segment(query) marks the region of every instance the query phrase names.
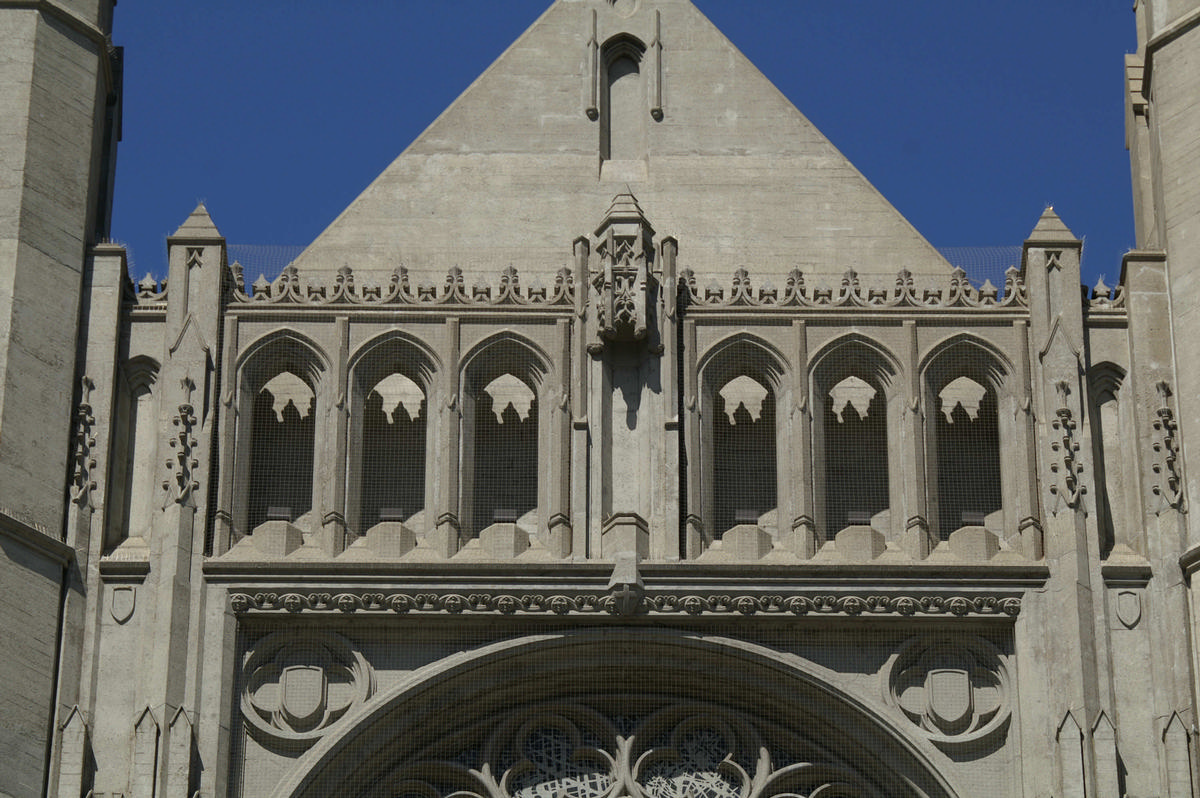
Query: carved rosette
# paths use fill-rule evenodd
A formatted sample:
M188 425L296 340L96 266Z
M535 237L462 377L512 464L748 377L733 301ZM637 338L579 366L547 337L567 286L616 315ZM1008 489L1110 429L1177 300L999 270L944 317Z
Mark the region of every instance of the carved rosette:
M759 727L754 718L720 708L663 698L658 710L639 716L615 717L579 702L537 707L514 713L482 745L451 762L419 760L396 769L389 780L388 794L434 798L560 798L771 798L775 796L824 796L850 798L879 794L877 788L856 772L852 765L815 750L789 752L787 744L774 745L774 734Z
M375 691L374 673L369 663L346 639L336 634L307 631L302 634L283 632L270 635L257 642L244 658L241 695L241 711L248 730L260 743L278 748L304 750L320 739L345 716L368 700Z
M884 698L928 739L945 749L985 743L1006 733L1011 717L1011 679L1004 659L992 644L980 637L916 637L904 645L884 670Z

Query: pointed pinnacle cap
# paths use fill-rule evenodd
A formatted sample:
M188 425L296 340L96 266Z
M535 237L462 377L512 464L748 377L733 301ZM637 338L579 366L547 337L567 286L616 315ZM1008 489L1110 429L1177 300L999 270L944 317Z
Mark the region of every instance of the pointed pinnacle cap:
M222 238L202 201L197 206L178 229L170 238Z
M1043 243L1050 242L1059 243L1080 241L1055 212L1052 206L1047 206L1029 237L1026 243Z

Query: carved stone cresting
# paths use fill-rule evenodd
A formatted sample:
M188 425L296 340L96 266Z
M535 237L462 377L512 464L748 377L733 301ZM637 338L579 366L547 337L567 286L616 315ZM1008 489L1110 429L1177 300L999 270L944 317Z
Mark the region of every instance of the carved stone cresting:
M127 282L125 296L126 301L136 306L161 306L165 304L168 297L166 280L158 281L152 274L148 273L135 284L131 281Z
M294 264L289 264L273 282L260 275L247 293L240 264L231 267L234 279L233 302L246 305L327 307L332 306L387 306L487 308L508 306L571 307L573 303L573 283L570 268L563 267L557 273L551 289L536 281L522 288L517 269L511 265L502 270L497 291L490 284L478 282L468 290L463 272L458 266L450 268L441 287L431 282L411 285L407 268L402 264L394 268L387 285L363 285L356 282L352 268L345 264L336 271L331 285L317 285L306 280Z
M195 476L200 463L194 454L198 444L193 431L198 421L190 398L196 386L189 377L180 381L186 397L186 401L178 406L176 415L171 419L174 430L168 441L170 456L166 462L168 474L162 485L167 494L167 503L174 502L184 505L191 500L193 493L199 489L199 483Z
M871 289L863 287L858 273L852 269L844 273L838 288L809 286L802 271L794 268L789 274L781 291L766 279L756 289L746 268L738 268L734 273L729 293L715 280L702 290L693 272L684 269L679 280L685 288L690 305L701 310L708 308L725 310L742 307L759 309L818 308L928 309L933 310L959 309L974 310L1026 309L1028 304L1025 284L1018 270L1011 268L1007 271L1003 298L989 280L977 289L973 287L964 270L957 268L951 272L948 283L943 287L930 286L919 291L915 286L913 274L907 270L900 270L891 289Z
M92 391L95 387L94 382L85 375L81 380L81 399L76 411L75 426L75 442L73 458L72 491L72 500L82 507L92 507L92 494L97 486L92 473L98 464L93 453L96 443L94 428L96 420L90 400Z
M905 595L851 594L761 595L639 594L635 585L618 585L609 593L555 593L357 592L231 592L229 605L236 614L350 613L552 615L793 615L868 616L1017 617L1021 608L1021 599L1011 595Z
M322 737L344 717L367 701L375 691L374 670L356 647L340 635L307 630L302 633L279 632L260 639L244 657L242 673L241 711L248 730L260 743L290 750L305 750Z
M1055 417L1051 422L1052 433L1050 440L1051 457L1050 468L1053 478L1048 489L1051 496L1051 513L1065 508L1076 509L1080 507L1086 488L1080 481L1084 466L1079 459L1080 444L1076 436L1077 424L1069 404L1070 385L1064 380L1056 383L1055 387L1059 400Z
M435 798L452 795L462 798L529 798L631 796L642 798L758 798L812 796L863 798L880 794L871 765L859 759L844 758L780 730L768 720L710 705L667 697L640 696L619 718L611 707L572 702L537 705L502 715L503 721L484 732L486 736L467 752L427 751L413 761L399 763L387 780L388 793Z
M986 742L997 736L1005 734L1011 718L1011 678L1004 660L995 646L981 637L915 637L900 649L884 670L884 698L934 743L945 749Z
M1160 513L1170 507L1186 513L1186 499L1178 462L1177 424L1171 404L1172 392L1167 382L1159 382L1156 386L1159 401L1153 424L1152 447L1153 455L1151 467L1153 478L1151 490L1157 501L1154 511Z
M599 340L628 343L644 341L649 333L653 272L653 231L633 194L626 193L617 196L608 210L604 221L596 231L597 244L595 254L600 266L590 276L595 298L594 312ZM597 351L602 346L598 343L592 347Z

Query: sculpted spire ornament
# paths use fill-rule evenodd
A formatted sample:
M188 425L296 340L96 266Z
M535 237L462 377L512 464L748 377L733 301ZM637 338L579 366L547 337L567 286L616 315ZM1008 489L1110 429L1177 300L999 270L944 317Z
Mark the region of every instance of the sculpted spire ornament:
M645 217L635 197L629 192L615 198L596 234L599 241L595 251L600 261L600 269L592 274L592 282L596 295L594 310L599 338L605 341L620 342L639 342L647 339L650 325L649 315L654 277L652 272L654 231ZM592 347L597 350L603 345L597 343Z

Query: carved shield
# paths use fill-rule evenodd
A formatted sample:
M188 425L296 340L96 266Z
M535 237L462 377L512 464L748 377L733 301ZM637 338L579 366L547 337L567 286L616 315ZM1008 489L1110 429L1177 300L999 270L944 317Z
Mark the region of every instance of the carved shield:
M130 619L134 611L136 598L136 587L129 585L118 585L113 588L110 600L110 612L114 620L119 624L124 624Z
M1117 617L1125 627L1131 629L1137 625L1141 617L1141 605L1139 595L1132 591L1120 591L1116 597L1116 605Z
M926 678L926 692L930 715L938 725L948 730L965 722L973 713L973 692L968 671L958 669L938 669L929 671Z
M304 727L320 722L324 716L326 701L326 682L324 669L313 666L292 666L284 669L280 678L282 693L282 709L292 724L299 727Z

